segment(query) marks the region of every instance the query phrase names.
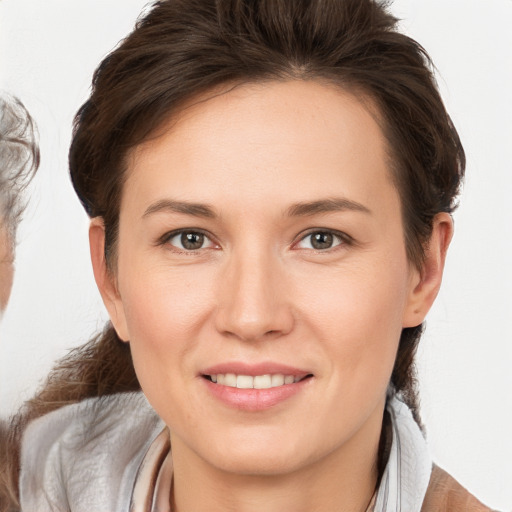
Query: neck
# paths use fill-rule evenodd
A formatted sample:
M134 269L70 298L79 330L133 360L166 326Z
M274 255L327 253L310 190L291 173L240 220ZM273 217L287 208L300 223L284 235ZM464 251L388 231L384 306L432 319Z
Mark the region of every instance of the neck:
M382 419L382 414L379 421L364 427L374 432L360 431L346 443L320 459L284 474L247 475L224 471L201 458L178 439L171 435L174 469L174 477L173 512L203 511L216 512L234 511L239 512L281 512L285 511L302 512L330 512L334 510L342 512L365 512L374 493L378 478L377 461Z

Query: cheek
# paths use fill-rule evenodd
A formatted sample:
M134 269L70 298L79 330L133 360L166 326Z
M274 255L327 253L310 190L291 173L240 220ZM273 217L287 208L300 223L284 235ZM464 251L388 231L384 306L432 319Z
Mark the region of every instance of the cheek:
M13 282L14 270L14 262L13 264L14 257L10 240L7 230L3 223L2 219L0 219L0 315L6 307L10 295Z
M12 288L14 271L13 264L10 262L0 262L0 313L2 313L6 307L10 294Z
M123 308L134 358L140 353L143 358L155 358L156 364L177 356L182 350L192 350L205 317L210 311L213 303L214 293L211 275L206 271L198 271L192 272L188 269L173 268L169 266L132 265L126 268L137 268L137 272L128 272L123 280L121 275L119 280Z
M382 259L371 265L351 266L350 271L342 268L337 272L316 273L314 280L309 280L297 293L302 295L301 316L323 341L323 346L330 352L333 371L343 369L344 374L353 378L360 372L362 378L373 375L377 378L387 379L392 369L402 328L402 321L408 290L407 282L406 259L400 262Z
M186 394L182 384L190 378L193 358L189 356L194 353L198 343L201 319L204 315L206 290L205 286L193 285L194 280L186 279L178 273L154 269L150 271L138 271L136 279L132 277L122 293L123 307L129 335L130 349L135 370L143 391L154 408L166 419L169 403L173 403L173 411L177 408L188 414ZM188 423L193 423L191 418Z

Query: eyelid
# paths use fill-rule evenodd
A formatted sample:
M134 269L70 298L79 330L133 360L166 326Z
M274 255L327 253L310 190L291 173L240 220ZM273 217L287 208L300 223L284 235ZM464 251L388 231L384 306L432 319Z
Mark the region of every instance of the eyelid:
M292 248L295 249L299 243L309 236L316 233L328 233L341 240L341 242L332 247L323 250L321 249L304 249L306 250L310 250L318 252L326 252L334 250L340 246L347 245L353 245L355 242L353 238L349 235L343 232L334 229L326 228L311 228L306 231L301 233L297 236L297 240L292 244ZM299 250L304 248L298 248Z
M219 244L211 234L203 229L199 228L195 228L181 228L166 232L166 233L157 239L156 245L168 245L172 247L177 251L180 252L192 253L200 251L204 249L215 248L220 248ZM211 244L211 246L203 247L199 249L191 250L182 249L173 245L169 243L171 239L184 233L195 233L203 235Z
M173 238L184 233L197 233L203 235L215 248L220 248L220 244L216 241L214 236L204 229L191 227L193 228L181 228L166 232L166 233L157 239L156 245L171 245L175 250L183 252L192 253L205 249L212 248L211 246L193 250L183 250L168 243ZM353 245L355 242L351 236L343 232L334 229L326 228L310 228L296 237L296 241L292 243L292 249L295 249L297 245L310 235L317 233L328 233L341 240L341 242L330 248L324 250L316 249L306 249L321 252L325 252L332 250L341 245Z

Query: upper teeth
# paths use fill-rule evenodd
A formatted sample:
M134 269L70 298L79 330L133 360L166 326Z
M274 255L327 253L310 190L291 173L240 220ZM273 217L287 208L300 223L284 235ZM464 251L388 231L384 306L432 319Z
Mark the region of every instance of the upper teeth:
M300 380L300 377L296 377L292 375L275 374L271 375L270 374L254 376L242 375L228 373L226 374L222 374L210 375L212 381L225 386L243 389L268 389L268 388L281 386L287 384L291 384Z

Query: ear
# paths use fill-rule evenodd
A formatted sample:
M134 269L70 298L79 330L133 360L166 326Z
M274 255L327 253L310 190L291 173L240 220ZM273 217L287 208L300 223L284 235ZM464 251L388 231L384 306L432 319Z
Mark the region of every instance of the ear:
M108 266L105 257L105 230L103 220L100 216L91 220L89 231L89 238L91 259L95 280L113 325L119 337L124 341L128 341L129 339L123 304L119 293L115 276Z
M412 273L411 288L403 319L403 327L414 327L419 325L423 322L437 295L441 284L444 268L447 250L453 235L453 221L451 217L448 213L439 213L434 217L432 233L425 251L425 258L421 269L415 269Z

